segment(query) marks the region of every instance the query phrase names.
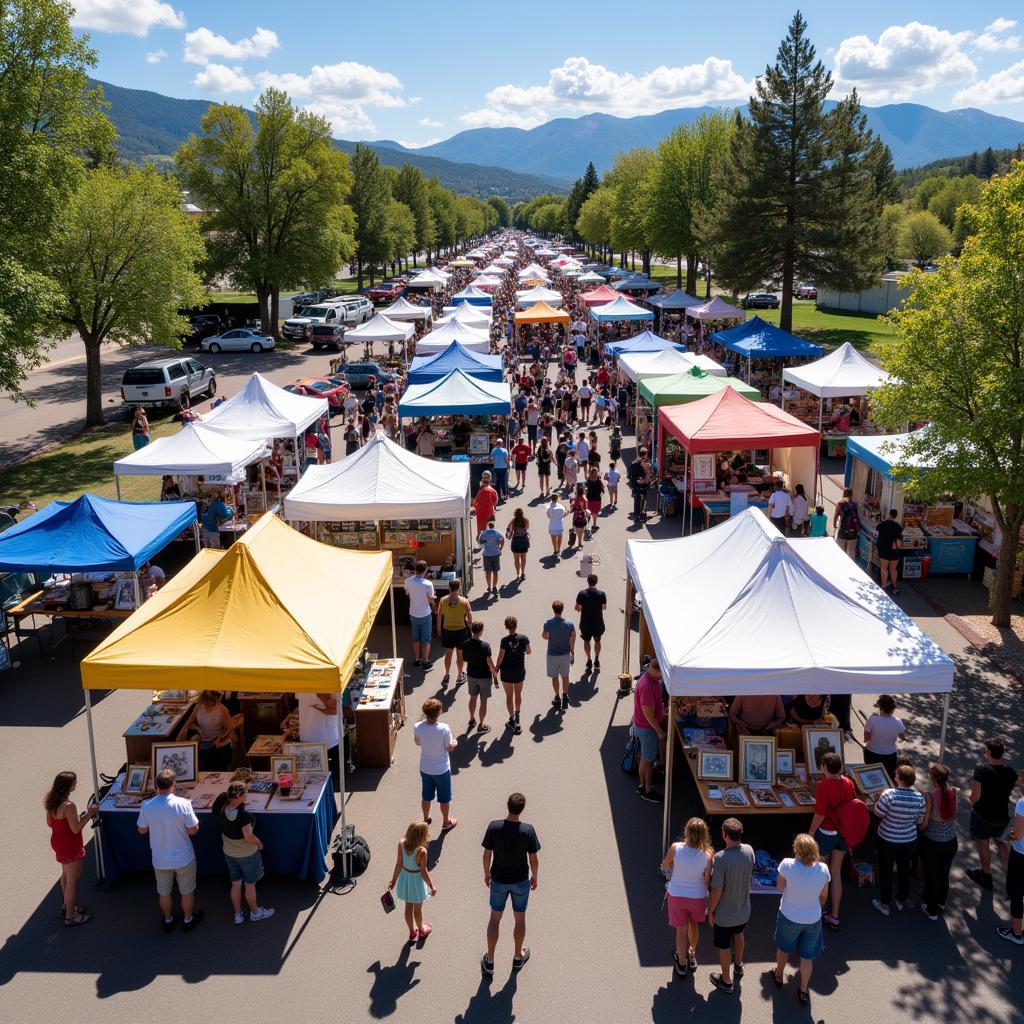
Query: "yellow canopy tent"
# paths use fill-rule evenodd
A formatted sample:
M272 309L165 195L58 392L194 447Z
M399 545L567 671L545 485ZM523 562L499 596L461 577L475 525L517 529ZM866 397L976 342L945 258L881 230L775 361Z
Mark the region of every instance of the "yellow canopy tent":
M554 308L542 301L525 310L514 313L515 324L560 323L571 323L569 312Z

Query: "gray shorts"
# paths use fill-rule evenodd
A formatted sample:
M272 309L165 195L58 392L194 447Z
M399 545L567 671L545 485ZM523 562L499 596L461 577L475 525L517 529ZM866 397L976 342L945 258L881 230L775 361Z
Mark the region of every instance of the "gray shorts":
M483 555L483 566L484 572L500 572L500 555L496 556L491 556Z
M557 676L568 678L571 670L571 657L568 653L564 655L546 655L547 676L551 678L559 677Z
M197 863L195 858L182 867L167 869L154 869L158 896L171 896L174 884L177 881L179 892L183 897L195 891L197 882Z
M481 677L467 676L467 682L468 692L470 696L478 696L484 699L490 698L492 690L492 685L493 681L491 676Z

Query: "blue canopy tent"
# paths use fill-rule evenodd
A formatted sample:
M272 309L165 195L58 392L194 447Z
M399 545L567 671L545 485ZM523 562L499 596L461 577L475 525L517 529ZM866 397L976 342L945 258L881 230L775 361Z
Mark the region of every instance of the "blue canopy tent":
M460 369L455 369L442 378L426 383L409 385L401 397L399 403L399 418L431 417L446 415L509 415L511 408L511 387L509 383L483 380L468 375Z
M797 357L822 357L825 351L823 346L809 342L763 320L758 315L732 329L715 332L711 335L712 340L747 359L747 382L750 377L750 360L763 359Z
M677 289L670 294L652 297L647 301L661 311L680 311L693 306L702 305L705 300L698 299L681 290Z
M651 279L645 275L638 273L620 280L611 287L618 291L657 291L661 287L660 283Z
M135 572L155 554L197 520L196 502L124 503L86 494L71 502L53 502L22 523L17 524L0 535L0 571L25 571L47 576L57 572Z
M437 354L415 357L411 363L407 379L409 384L422 384L439 380L457 369L476 379L499 382L503 379L502 357L497 354L479 353L466 349L457 341L453 341L447 348Z
M678 351L687 351L685 345L675 343L656 334L649 330L647 330L631 338L622 341L612 342L605 345L605 352L617 356L628 353L652 353L674 349Z
M631 302L624 296L620 295L617 299L604 305L591 307L589 311L591 317L598 322L607 322L631 320L654 320L654 312L639 306Z
M451 297L454 304L465 302L474 305L491 305L493 301L492 296L487 292L471 284Z

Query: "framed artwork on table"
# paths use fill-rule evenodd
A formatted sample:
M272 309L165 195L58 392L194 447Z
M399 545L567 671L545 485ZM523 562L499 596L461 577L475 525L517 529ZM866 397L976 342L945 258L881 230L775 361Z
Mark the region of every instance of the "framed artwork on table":
M745 783L764 784L774 785L776 774L776 738L772 736L740 736L739 759L740 764L738 781Z
M880 793L886 789L893 787L885 767L881 764L849 765L849 770L858 789L865 795L871 795Z
M733 752L728 750L710 749L701 749L697 751L698 761L697 777L702 780L733 781Z
M296 742L285 742L283 746L283 754L293 756L295 760L295 770L311 772L329 772L328 752L326 744L320 743Z
M155 786L157 774L166 769L174 771L178 783L196 782L197 778L199 741L175 741L171 742L153 743L151 750L151 776Z
M123 795L141 795L147 791L151 765L146 764L133 764L128 766L121 789Z
M776 753L776 776L791 776L795 774L796 760L796 753L795 749L789 748L777 748Z
M271 779L276 780L282 775L287 775L293 778L297 772L296 765L297 758L293 755L275 755L271 757Z
M843 735L841 729L836 727L816 726L805 726L803 730L804 746L807 768L809 775L818 775L823 774L821 763L823 757L826 753L833 752L838 754L842 761L843 755Z
M722 787L722 801L725 806L734 807L750 807L750 802L745 787L741 786Z

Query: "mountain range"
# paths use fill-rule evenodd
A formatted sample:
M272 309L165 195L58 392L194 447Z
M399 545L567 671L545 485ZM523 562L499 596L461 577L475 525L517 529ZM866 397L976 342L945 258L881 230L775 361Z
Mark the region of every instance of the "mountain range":
M670 110L629 118L597 113L574 118L558 118L528 130L513 128L482 128L467 130L430 146L412 149L390 140L370 142L384 164L396 167L407 161L456 192L485 198L495 193L516 202L546 192L564 192L592 160L599 174L610 167L616 152L639 146L654 146L677 125L688 124L717 108L705 106ZM1024 141L1024 123L973 108L943 112L918 104L905 103L863 108L870 127L889 145L897 170L991 148L1013 148ZM146 91L100 83L111 106L108 112L118 131L120 153L128 160L168 159L191 132L197 132L210 101L177 99ZM337 147L351 153L355 142L335 139Z

